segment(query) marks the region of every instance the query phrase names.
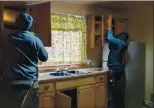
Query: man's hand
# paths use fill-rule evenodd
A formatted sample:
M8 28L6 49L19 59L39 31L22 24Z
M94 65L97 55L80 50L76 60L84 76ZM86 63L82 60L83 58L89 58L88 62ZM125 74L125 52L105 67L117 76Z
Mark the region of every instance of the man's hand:
M108 28L108 31L112 30L112 28Z

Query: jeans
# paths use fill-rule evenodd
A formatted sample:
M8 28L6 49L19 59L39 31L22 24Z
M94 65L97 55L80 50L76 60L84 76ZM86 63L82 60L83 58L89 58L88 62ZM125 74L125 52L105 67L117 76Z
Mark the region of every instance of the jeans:
M118 70L112 70L109 74L108 78L109 80L109 86L108 84L109 90L109 108L125 108L125 94L124 96L125 92L125 76L124 71Z
M25 103L27 104L23 105L26 107L24 108L38 108L38 82L37 83L36 81L32 87L29 86L31 85L25 84L5 84L5 83L0 85L0 107L3 108L21 108L21 104L22 104L24 99L27 94L27 92L31 89L29 88L32 88L32 92L30 92L29 99L27 99Z

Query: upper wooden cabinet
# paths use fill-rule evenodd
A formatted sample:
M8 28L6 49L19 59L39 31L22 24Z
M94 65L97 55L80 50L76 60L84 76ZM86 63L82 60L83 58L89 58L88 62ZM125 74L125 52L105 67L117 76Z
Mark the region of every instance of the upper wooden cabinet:
M28 10L31 16L33 17L34 21L33 27L32 30L33 32L37 33L40 38L45 46L51 46L51 11L50 11L51 9L50 2L46 3L44 3L31 6L31 8L28 8L31 10Z
M87 16L87 47L90 48L94 48L94 47L102 44L102 41L101 41L103 37L104 33L103 35L104 31L104 30L103 26L104 28L103 23L103 16L96 16L92 14L88 15Z
M115 35L117 35L121 32L128 32L128 20L126 19L115 19Z
M50 2L38 4L33 5L29 5L29 6L24 3L26 2L0 2L0 24L1 28L17 29L15 24L15 20L19 13L22 12L26 12L30 14L33 17L34 21L32 29L32 31L36 33L39 37L45 46L51 46L51 11Z
M92 14L88 15L87 16L87 47L89 48L93 48L97 46L101 46L103 47L104 42L105 38L105 34L106 34L109 27L112 27L112 15L108 15L96 16Z
M97 46L102 46L103 48L104 41L105 41L107 37L105 36L107 36L108 28L112 28L114 34L117 35L121 32L128 32L127 29L128 20L127 19L113 18L113 16L109 14L108 15L96 16L92 14L88 15L87 16L87 47L90 48L95 48Z

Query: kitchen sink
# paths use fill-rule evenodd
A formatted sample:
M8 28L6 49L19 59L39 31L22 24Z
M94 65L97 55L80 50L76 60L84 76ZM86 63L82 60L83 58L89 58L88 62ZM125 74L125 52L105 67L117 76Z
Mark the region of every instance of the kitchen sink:
M88 72L81 71L77 70L69 70L66 72L73 74L87 74Z
M102 71L102 68L89 68L85 69L80 70L82 71L82 70L87 72L87 71L91 72L89 71Z
M56 76L68 76L72 74L65 72L64 72L50 72L49 75Z

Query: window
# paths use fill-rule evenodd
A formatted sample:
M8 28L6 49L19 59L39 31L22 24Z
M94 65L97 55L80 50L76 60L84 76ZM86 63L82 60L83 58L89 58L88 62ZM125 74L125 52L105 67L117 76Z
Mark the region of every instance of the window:
M52 46L51 48L47 48L47 50L49 54L49 60L47 61L50 61L51 65L68 64L80 64L84 63L87 59L86 48L86 18L82 16L76 16L67 14L57 13L53 13L51 17L52 33Z

